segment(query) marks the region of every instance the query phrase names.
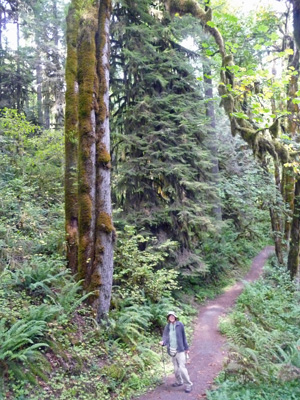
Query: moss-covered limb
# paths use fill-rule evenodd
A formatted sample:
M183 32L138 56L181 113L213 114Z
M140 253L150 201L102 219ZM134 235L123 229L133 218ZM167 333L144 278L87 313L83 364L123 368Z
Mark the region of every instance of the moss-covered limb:
M165 6L167 10L170 14L172 16L178 13L179 15L190 14L194 16L195 18L199 19L205 28L214 38L219 48L220 53L223 59L226 55L223 37L222 36L217 28L207 25L207 22L212 20L212 11L210 7L206 7L208 11L204 11L200 6L197 0L165 0Z
M294 205L294 210L291 231L291 235L290 250L288 256L288 269L290 273L292 279L297 275L299 266L299 257L300 235L300 180L298 175L295 186Z
M66 71L66 100L65 123L65 218L67 253L68 265L75 274L77 271L78 255L78 204L77 181L77 164L78 142L78 94L77 71L77 50L78 24L76 2L74 0L69 9L67 20L67 48Z
M79 238L78 267L79 277L84 280L85 289L89 287L93 270L92 270L94 254L95 218L95 211L96 147L96 136L95 109L96 89L95 85L96 79L96 47L95 38L97 27L97 7L90 5L81 16L78 41L78 72L79 94L79 131L78 174L79 224Z

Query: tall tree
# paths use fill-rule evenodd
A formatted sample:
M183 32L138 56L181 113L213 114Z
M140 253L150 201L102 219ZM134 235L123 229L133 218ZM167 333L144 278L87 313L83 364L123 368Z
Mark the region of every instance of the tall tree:
M179 45L181 39L178 28L172 26L170 32L166 33L165 24L154 11L151 1L145 0L137 4L127 0L116 6L112 28L112 114L114 149L114 182L115 188L114 195L116 206L122 209L119 215L121 221L133 224L139 229L153 234L162 241L170 238L177 241L179 245L175 260L182 273L201 274L205 269L200 248L204 237L214 230L213 215L211 201L216 190L211 183L211 154L204 144L206 135L203 128L206 118L202 87L194 74L188 59L197 55Z
M91 299L93 305L97 310L98 321L104 318L109 309L112 283L114 227L112 221L112 216L110 190L110 174L109 98L109 31L111 8L111 0L102 0L86 4L77 0L73 0L69 10L68 31L72 31L74 19L79 17L77 33L73 31L68 37L68 43L69 49L67 63L69 63L68 71L73 70L69 78L68 94L66 98L66 110L72 114L72 97L77 98L76 87L78 81L78 115L75 111L69 121L71 125L66 122L66 141L73 140L71 132L78 122L78 270L79 278L84 280L84 286L87 291L93 292ZM73 187L66 186L66 209L74 207L76 194ZM73 155L77 148L66 144L66 158ZM69 168L66 172L66 182L74 171ZM72 226L73 220L67 220L67 225ZM70 189L73 195L68 196ZM76 42L77 52L74 46Z

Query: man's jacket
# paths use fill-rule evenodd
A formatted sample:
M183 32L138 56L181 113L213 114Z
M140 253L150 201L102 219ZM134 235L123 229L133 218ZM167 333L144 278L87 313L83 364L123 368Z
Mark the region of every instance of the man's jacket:
M187 342L185 333L184 326L180 321L175 321L175 328L177 343L177 352L181 352L185 351L189 349ZM164 329L163 336L162 335L163 346L165 346L169 347L170 343L169 337L170 327L171 323L168 323L165 327Z

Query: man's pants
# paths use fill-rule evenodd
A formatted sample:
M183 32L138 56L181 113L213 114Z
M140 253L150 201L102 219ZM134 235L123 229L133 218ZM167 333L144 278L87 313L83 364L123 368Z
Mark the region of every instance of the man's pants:
M190 380L188 372L185 366L186 361L186 357L185 352L177 352L175 356L171 358L174 366L174 369L176 380L178 384L182 384L184 383L189 387L193 385L191 381Z

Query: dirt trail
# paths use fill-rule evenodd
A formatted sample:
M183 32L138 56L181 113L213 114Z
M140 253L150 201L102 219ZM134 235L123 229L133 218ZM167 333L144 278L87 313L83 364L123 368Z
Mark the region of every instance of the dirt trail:
M238 282L224 293L213 300L209 301L200 308L197 322L195 327L193 339L190 348L190 363L187 367L192 381L194 383L192 392L188 394L184 392L184 386L177 388L170 387L175 379L173 374L167 377L166 382L156 388L152 391L138 398L138 400L197 400L206 398L205 393L210 387L213 380L222 369L224 359L226 356L226 352L224 348L225 338L219 333L217 328L219 317L226 314L234 304L236 299L243 290L243 282ZM243 280L249 282L256 280L260 275L267 259L274 251L273 246L268 246L257 255L253 260L252 265L250 270Z

